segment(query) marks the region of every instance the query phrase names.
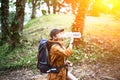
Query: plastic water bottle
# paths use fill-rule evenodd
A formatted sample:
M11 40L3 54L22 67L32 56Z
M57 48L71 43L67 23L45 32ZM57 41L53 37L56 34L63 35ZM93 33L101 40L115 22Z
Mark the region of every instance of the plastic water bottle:
M81 33L79 32L64 32L63 37L66 38L71 38L69 37L73 36L73 38L81 38Z

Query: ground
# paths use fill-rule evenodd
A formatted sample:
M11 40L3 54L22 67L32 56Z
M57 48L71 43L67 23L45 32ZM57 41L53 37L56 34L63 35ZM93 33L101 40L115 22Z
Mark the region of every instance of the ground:
M120 29L119 24L120 26L120 22L119 22L108 16L96 17L89 17L89 15L86 19L86 23L85 26L86 26L84 30L84 36L86 39L86 43L87 41L95 44L96 46L97 47L91 47L93 46L89 45L91 43L86 44L87 47L84 47L85 51L84 52L88 51L86 52L89 54L93 53L91 52L99 53L103 56L102 58L95 60L94 58L92 59L88 59L90 58L83 59L79 62L73 65L72 69L72 73L78 78L81 80L120 80L120 63L119 65L120 59L120 35L119 33ZM3 72L0 76L0 80L30 80L34 78L40 78L37 80L46 80L46 74L40 74L39 71L36 71L32 69L25 68L25 69L12 70L4 71ZM101 51L99 51L98 47L99 47ZM108 58L108 55L112 55L110 56ZM113 53L115 54L110 54ZM98 46L96 45L100 45Z
M92 64L80 63L74 66L74 67L72 71L72 72L75 76L81 80L120 80L120 73L119 69L120 71L120 65L118 60L118 63L114 64L99 64L101 63ZM21 70L9 71L5 71L3 75L0 76L0 80L34 80L34 78L37 80L46 80L46 74L42 74L34 73L34 70L27 69L23 69Z

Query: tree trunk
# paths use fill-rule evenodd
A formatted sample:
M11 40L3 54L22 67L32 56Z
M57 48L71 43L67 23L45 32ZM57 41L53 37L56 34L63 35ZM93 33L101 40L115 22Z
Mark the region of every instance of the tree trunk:
M71 6L73 15L74 14L77 14L75 13L77 5L75 4L77 4L76 0L72 0L74 1L71 1Z
M7 42L9 37L9 23L8 19L9 15L9 0L1 0L1 27L2 37L2 41L3 41Z
M24 18L25 2L25 0L16 0L16 12L15 17L12 23L11 28L11 44L13 48L17 46L17 44L21 43L20 42L20 39L23 28Z
M55 15L57 11L56 8L57 10L58 1L57 0L53 0L52 2L53 8L53 12Z
M45 0L46 3L48 8L48 14L50 14L50 2L49 1L51 0Z
M32 12L31 19L34 19L36 16L36 8L37 0L32 0Z
M72 27L72 31L75 32L80 32L81 34L82 35L83 35L84 25L85 18L87 9L88 8L89 0L80 0L79 3L78 9L74 23ZM74 39L74 45L75 47L79 47L81 43L81 39L83 38L80 39L76 38L78 39Z

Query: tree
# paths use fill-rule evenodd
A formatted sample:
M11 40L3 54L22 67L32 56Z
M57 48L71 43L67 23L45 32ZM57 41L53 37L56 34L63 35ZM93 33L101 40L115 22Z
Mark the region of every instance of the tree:
M50 13L50 6L54 7L53 8L53 12L55 15L57 11L56 11L58 4L58 0L45 0L43 1L47 4L48 10L49 15Z
M64 0L66 3L71 5L72 13L75 14L76 14L76 9L78 6L77 7L78 1L79 0Z
M72 31L75 32L81 32L79 33L83 34L84 27L84 23L87 9L88 9L88 7L90 0L80 0L76 1L78 2L78 9L75 20L72 27ZM79 38L75 39L74 40L74 45L77 47L79 47L80 42L81 44L81 39L77 39Z
M56 14L57 11L56 11L58 4L58 0L52 0L53 9L53 13Z
M2 41L8 42L6 41L8 41L9 33L9 23L8 19L9 15L9 0L1 0L1 27L2 37Z
M45 0L43 1L47 4L48 10L49 15L50 13L50 0Z
M13 48L17 46L17 44L21 43L20 42L20 39L23 28L24 16L25 4L25 0L16 0L16 11L15 16L10 29L11 34L10 35L10 41L11 39L10 43Z
M36 9L39 4L40 7L40 0L32 0L32 12L31 19L35 18L36 16Z
M29 4L32 4L32 10L31 19L37 18L36 17L36 13L37 7L40 7L40 2L43 0L27 0L28 5Z
M45 0L43 1L47 4L48 10L49 15L50 13L50 7L53 7L53 14L56 14L57 11L58 13L63 5L64 1L65 0Z

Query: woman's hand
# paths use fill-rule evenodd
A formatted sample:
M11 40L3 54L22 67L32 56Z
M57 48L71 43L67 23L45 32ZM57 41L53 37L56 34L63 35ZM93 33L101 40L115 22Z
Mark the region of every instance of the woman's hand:
M68 60L66 60L65 64L69 67L71 67L73 64Z

